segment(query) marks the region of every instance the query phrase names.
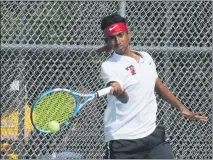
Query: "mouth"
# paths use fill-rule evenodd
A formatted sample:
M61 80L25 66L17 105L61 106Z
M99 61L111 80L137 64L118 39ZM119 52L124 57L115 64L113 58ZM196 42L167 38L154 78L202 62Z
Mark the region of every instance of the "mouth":
M118 48L116 49L120 50L124 48L124 46L122 45L120 45L116 47Z

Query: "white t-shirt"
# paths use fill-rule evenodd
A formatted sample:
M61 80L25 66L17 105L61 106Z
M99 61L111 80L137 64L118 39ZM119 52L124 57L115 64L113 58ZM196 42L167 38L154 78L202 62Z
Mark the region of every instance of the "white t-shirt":
M119 55L115 53L102 64L101 69L101 75L106 85L111 81L116 81L120 83L125 89L129 97L129 101L125 104L120 102L115 96L111 95L107 95L108 104L104 114L104 123L105 141L120 139L137 139L145 137L152 133L156 127L156 119L157 105L156 98L154 93L154 89L157 77L158 77L155 64L152 58L148 53L144 52L132 51L139 53L141 56L139 63L133 57Z

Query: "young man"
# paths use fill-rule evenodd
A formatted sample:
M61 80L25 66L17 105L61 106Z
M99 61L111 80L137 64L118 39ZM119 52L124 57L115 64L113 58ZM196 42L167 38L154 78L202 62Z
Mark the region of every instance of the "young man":
M101 74L105 84L113 87L113 88L107 98L108 102L104 117L104 123L105 139L108 145L107 157L111 159L137 159L152 158L159 159L174 158L171 146L165 140L165 129L161 126L156 126L156 120L157 104L154 92L155 92L165 100L169 102L172 105L178 108L183 116L195 120L207 121L207 117L201 115L203 113L191 113L173 94L173 93L166 88L158 77L155 64L152 58L148 53L141 51L142 52L137 52L130 49L130 43L131 35L129 30L127 27L125 18L124 18L117 14L113 14L102 19L101 28L103 30L106 44L106 46L100 50L114 50L113 55L102 64L101 70Z

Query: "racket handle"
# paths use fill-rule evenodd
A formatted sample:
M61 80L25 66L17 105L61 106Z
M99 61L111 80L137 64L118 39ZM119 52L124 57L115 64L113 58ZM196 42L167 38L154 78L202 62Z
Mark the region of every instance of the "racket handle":
M105 95L109 93L111 92L109 91L113 88L111 86L106 88L105 88L98 91L97 92L97 97L100 97Z

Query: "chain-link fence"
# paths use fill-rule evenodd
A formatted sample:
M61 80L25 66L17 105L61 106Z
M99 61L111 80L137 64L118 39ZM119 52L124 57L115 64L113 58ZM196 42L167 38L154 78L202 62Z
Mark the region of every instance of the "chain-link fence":
M167 128L166 132L177 158L212 159L212 90L211 86L212 76L212 1L206 1L125 1L75 2L70 1L48 2L20 2L6 1L1 3L1 122L1 144L10 143L10 148L6 149L1 145L1 157L5 159L9 157L28 158L52 158L57 157L62 159L69 158L103 158L105 150L103 127L103 113L106 106L106 101L103 97L95 101L82 111L68 130L61 131L53 135L45 135L37 133L33 130L29 120L29 109L35 99L44 91L51 88L62 87L87 92L100 89L104 86L100 76L100 64L111 54L107 53L99 54L95 53L95 49L104 44L100 26L101 18L115 12L127 17L129 27L132 31L132 48L147 51L155 60L159 76L177 97L192 111L202 111L210 120L205 123L183 119L178 111L167 103L158 98L159 105L158 114L158 123L164 124Z

